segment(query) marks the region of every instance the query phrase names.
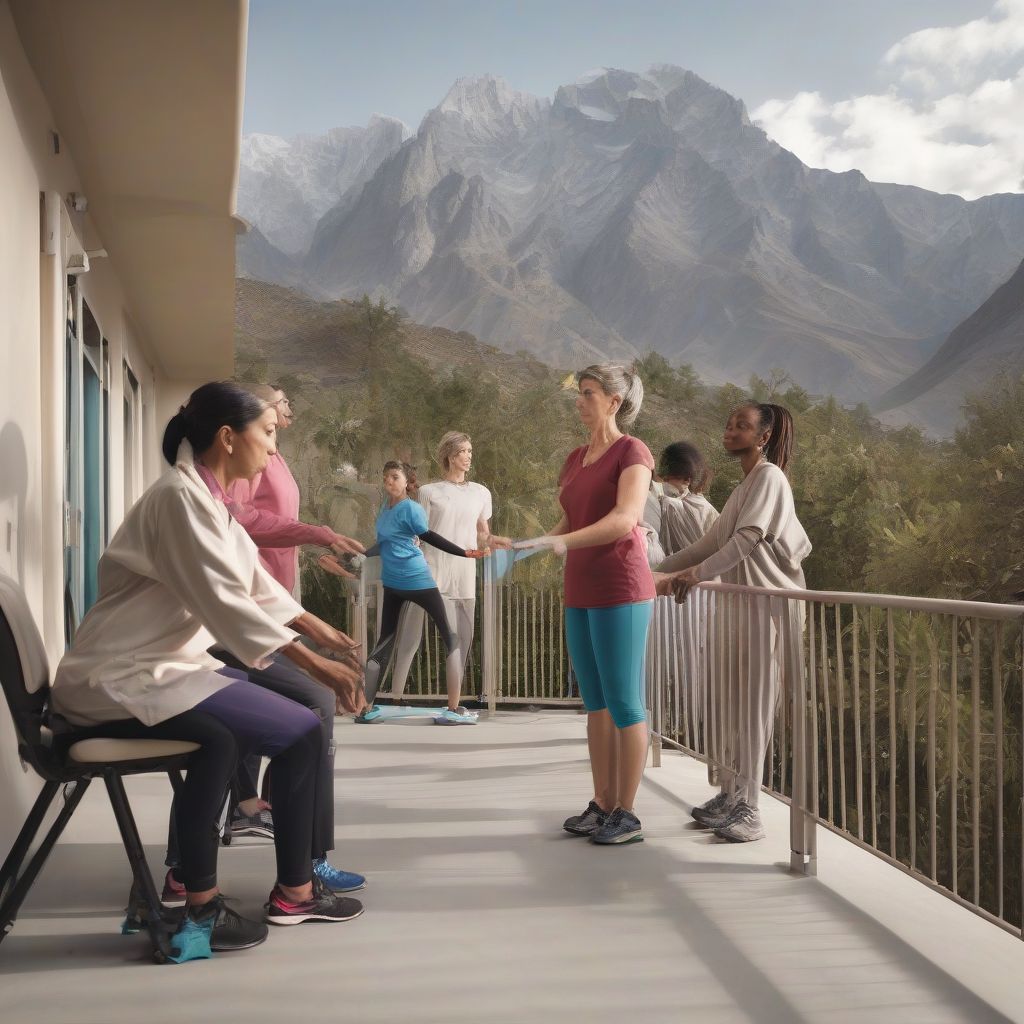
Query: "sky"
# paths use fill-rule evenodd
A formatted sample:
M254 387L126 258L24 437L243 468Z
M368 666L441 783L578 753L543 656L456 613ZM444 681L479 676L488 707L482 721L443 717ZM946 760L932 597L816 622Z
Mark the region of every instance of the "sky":
M861 0L851 4L822 0L372 0L250 0L250 10L244 131L288 136L365 123L374 112L398 117L414 130L457 78L488 73L504 77L514 89L550 98L557 88L600 66L639 71L654 63L677 63L743 100L755 121L809 165L843 171L855 166L874 180L900 182L968 196L1024 190L1024 0Z

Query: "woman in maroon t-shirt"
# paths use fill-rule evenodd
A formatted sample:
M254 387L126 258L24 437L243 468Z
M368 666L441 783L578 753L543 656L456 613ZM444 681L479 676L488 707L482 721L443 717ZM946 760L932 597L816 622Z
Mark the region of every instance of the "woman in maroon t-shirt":
M569 453L559 477L562 518L550 535L533 542L567 553L564 578L567 646L588 717L588 742L595 794L584 813L566 819L564 830L605 845L643 840L640 822L632 810L646 760L648 739L643 676L644 655L655 590L640 524L652 476L654 460L645 444L623 432L635 421L643 398L643 385L635 374L615 365L595 365L578 372L577 412L590 433L590 442Z

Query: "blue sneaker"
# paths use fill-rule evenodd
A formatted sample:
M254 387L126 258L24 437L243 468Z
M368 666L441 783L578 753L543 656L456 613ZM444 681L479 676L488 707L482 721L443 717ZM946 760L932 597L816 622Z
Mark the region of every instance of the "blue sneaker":
M471 712L466 712L462 713L457 710L454 711L449 708L445 708L441 713L434 717L434 723L438 725L448 726L457 725L475 725L478 721L478 716Z
M334 867L324 857L314 862L313 869L315 876L321 880L328 889L335 893L356 891L365 887L366 881L365 877L357 873L341 870Z
M356 724L369 724L381 717L382 711L381 707L376 705L371 705L363 710L360 714L356 716L354 720Z

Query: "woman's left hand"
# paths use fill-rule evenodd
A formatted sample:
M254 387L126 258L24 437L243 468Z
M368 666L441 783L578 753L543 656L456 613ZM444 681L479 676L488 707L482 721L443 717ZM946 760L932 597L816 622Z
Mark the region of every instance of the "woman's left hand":
M564 556L566 553L566 545L563 539L557 535L544 535L539 537L515 542L511 545L515 549L524 549L547 548L551 550L556 556Z
M701 582L695 567L691 567L671 575L671 590L678 604L684 603L691 588Z
M490 547L496 549L507 550L512 548L512 540L508 537L494 535L491 534L488 541Z

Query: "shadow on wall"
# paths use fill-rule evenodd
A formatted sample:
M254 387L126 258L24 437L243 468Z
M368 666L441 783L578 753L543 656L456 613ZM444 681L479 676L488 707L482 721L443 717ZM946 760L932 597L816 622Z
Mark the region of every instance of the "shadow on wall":
M20 428L14 422L6 422L0 430L0 570L24 586L25 553L23 540L28 483L28 462L25 442ZM17 754L17 741L6 703L0 700L0 858L5 856L40 785L40 779L26 772Z
M19 584L24 585L24 565L25 555L22 537L28 485L28 463L25 443L20 427L13 422L7 422L0 430L0 570L17 580Z

